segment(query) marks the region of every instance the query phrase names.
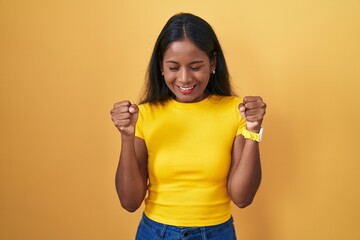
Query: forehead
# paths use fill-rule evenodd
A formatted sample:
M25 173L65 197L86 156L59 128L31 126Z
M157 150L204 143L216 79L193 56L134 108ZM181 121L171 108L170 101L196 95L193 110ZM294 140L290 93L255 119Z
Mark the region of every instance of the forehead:
M206 53L199 48L191 41L187 39L183 39L185 40L175 41L173 42L168 45L167 49L164 54L164 61L171 60L177 61L186 60L192 60L196 59L203 60L208 59L208 57Z

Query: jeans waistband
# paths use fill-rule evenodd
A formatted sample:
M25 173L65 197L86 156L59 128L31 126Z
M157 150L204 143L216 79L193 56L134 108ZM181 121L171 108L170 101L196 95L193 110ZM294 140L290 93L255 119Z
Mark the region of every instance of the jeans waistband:
M144 212L142 222L154 230L158 232L165 232L166 229L166 234L174 235L199 234L204 234L208 237L218 234L218 233L226 230L229 228L233 228L233 219L231 216L230 219L223 223L216 225L211 226L187 227L182 227L170 225L163 224L150 219L149 219Z

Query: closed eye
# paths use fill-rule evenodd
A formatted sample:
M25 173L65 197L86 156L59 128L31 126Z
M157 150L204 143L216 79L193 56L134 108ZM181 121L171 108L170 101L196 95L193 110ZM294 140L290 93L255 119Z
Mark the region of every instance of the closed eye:
M201 68L201 66L197 67L190 67L191 69L195 71L199 71Z
M169 67L169 70L172 71L176 71L180 68L178 67Z

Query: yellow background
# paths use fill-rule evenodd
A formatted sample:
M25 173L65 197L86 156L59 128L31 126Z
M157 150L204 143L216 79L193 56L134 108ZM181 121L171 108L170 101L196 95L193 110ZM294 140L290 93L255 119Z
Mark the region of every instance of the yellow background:
M261 95L269 105L264 126L264 140L262 144L263 182L253 205L245 209L233 209L238 239L257 240L360 240L360 157L359 150L360 126L360 0L248 1L156 0L151 1L77 0L52 1L42 0L0 0L0 195L0 240L64 240L133 239L142 210L131 214L120 208L114 185L114 177L119 154L120 138L110 119L110 110L114 102L125 99L138 102L145 72L156 37L169 17L180 11L191 12L204 18L213 26L223 47L233 81L239 95Z

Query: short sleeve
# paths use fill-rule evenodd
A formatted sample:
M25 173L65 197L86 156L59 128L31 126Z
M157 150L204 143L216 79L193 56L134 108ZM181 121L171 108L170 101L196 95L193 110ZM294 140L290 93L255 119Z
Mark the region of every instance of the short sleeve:
M238 108L238 105L242 103L242 99L240 98L236 98L235 104L236 106L237 125L236 128L236 136L237 136L241 134L242 134L243 129L246 128L246 123L244 119L242 117Z
M143 125L144 119L144 111L145 109L143 105L139 105L138 108L139 106L139 111L138 118L135 129L135 136L140 138L143 139L144 139Z

